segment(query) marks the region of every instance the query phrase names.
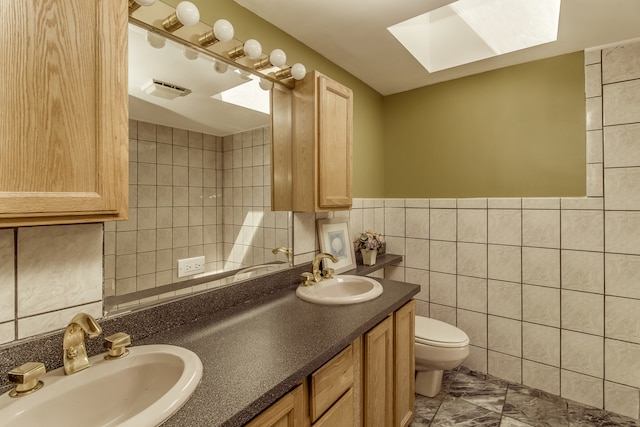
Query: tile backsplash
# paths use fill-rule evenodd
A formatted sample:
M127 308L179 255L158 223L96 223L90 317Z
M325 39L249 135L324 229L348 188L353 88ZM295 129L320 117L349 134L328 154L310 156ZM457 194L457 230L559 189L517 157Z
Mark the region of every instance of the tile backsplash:
M385 235L388 252L405 255L402 265L386 269L386 277L421 284L417 312L460 326L471 338L471 354L464 364L472 369L538 388L561 396L635 418L640 416L640 197L640 42L585 53L587 133L587 198L427 199L355 199L352 211L332 214L295 214L294 219L296 263L309 262L316 250L315 221L317 217L348 216L352 234L371 228ZM102 262L103 224L0 229L0 343L62 328L76 311L84 311L101 316L101 275L96 266ZM195 212L191 215L188 199L183 211L163 214L142 211L153 197L138 188L133 218L154 218L156 246L167 243L158 237L158 222L176 218L187 227L203 227L178 239L185 242L185 255L206 249L205 224L191 225L190 221L201 217ZM240 202L240 207L216 206L216 215L226 208L239 222L260 198L260 191L244 190L244 183L260 186L260 168L251 167L251 177L243 170L224 171L234 184L222 187L222 194ZM116 262L118 245L115 233L121 225L107 224L104 236L106 278ZM150 248L150 240L136 234L136 288L138 248ZM250 159L248 152L230 160L238 168ZM156 266L143 274L154 274L154 284L163 276L156 258ZM136 171L140 180L152 166L144 166ZM173 231L171 246L165 250L176 251ZM165 184L137 181L140 186ZM269 194L266 185L261 194L265 201ZM277 231L275 217L267 218ZM184 195L189 194L188 173Z
M0 343L5 343L65 327L74 314L83 311L99 318L102 314L103 238L103 223L74 225L29 227L0 230Z

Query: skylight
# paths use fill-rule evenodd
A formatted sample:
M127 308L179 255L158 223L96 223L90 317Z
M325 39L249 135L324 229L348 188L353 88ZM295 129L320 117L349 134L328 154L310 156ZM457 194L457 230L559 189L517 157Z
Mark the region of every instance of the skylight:
M213 98L242 107L250 109L267 114L270 114L270 95L269 91L261 90L259 84L259 80L249 78L247 82L212 96Z
M550 42L557 40L560 0L460 0L387 28L430 73Z

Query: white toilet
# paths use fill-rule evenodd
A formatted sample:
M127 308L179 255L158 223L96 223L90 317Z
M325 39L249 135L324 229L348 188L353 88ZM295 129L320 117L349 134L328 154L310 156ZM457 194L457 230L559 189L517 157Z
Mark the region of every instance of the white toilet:
M469 338L465 332L454 326L438 320L415 315L415 368L416 372L415 393L429 397L435 397L441 389L443 370L453 369L462 363L469 354Z

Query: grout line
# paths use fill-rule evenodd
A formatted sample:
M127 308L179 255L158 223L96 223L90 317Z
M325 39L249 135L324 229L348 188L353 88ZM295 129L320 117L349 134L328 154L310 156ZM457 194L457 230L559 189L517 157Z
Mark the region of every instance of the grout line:
M601 109L602 137L600 142L602 157L602 174L603 220L602 235L603 247L602 270L603 268L602 311L603 314L602 319L602 408L606 406L605 380L606 376L606 346L605 342L606 330L606 264L605 260L606 256L606 236L605 232L606 226L606 217L607 215L605 194L605 146L604 148L605 132L604 103L604 74L603 53L600 49L600 63L602 107Z

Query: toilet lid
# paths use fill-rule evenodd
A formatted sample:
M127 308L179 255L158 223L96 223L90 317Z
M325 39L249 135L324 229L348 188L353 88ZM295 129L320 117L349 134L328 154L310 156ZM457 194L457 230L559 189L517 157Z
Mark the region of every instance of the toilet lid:
M441 347L462 347L469 344L469 339L466 333L453 325L438 320L419 316L415 316L415 338L417 343Z

